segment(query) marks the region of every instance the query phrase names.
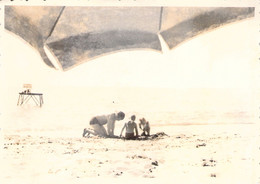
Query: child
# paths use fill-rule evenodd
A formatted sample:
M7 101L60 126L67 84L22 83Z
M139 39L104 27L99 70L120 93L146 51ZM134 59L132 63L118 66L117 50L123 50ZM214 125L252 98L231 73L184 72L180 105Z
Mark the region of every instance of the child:
M150 127L149 122L144 119L146 118L139 119L140 123L139 124L139 128L144 132L140 135L143 136L150 136Z
M134 139L138 137L138 131L137 124L134 122L136 118L135 115L132 115L131 117L131 121L130 121L126 123L125 124L121 131L120 137L121 137L124 130L125 129L126 129L125 136L126 139ZM137 135L134 135L134 131L135 129L135 134Z

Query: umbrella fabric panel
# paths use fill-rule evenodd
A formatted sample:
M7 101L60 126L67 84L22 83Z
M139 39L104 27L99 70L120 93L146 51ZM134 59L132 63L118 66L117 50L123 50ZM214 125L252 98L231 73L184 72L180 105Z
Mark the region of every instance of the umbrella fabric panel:
M125 49L132 49L143 48L147 49L148 48L156 50L161 50L160 42L157 35L152 33L147 32L135 31L121 31L113 30L115 31L110 31L99 33L87 33L69 37L52 43L48 43L48 46L58 59L61 65L64 70L68 69L73 66L89 60L89 59L109 53Z
M63 13L55 27L55 29L52 34L48 39L47 42L48 47L59 61L64 70L68 69L73 66L101 55L121 50L143 48L148 49L161 50L161 46L157 34L159 30L160 13L161 7L66 7Z
M214 9L211 11L206 11L191 18L181 22L168 29L163 31L160 33L170 48L171 49L177 46L181 43L191 38L209 30L225 25L225 24L237 21L254 16L254 10L256 10L252 7L240 8L235 7L231 7L229 8L220 8Z
M55 27L55 29L50 37L49 37L47 42L49 43L66 38L73 36L79 35L85 33L100 33L112 31L134 31L143 32L158 33L159 29L160 13L160 7L66 7L63 12L58 22Z
M216 9L218 8L216 7L177 7L163 7L162 12L162 17L161 28L160 30L161 32L167 30L180 23L186 21L204 13L209 12Z
M44 43L47 39L55 23L60 12L62 7L39 7L17 6L5 6L5 28L21 37L37 50L46 64L51 67L54 67L48 58L43 48L44 47Z

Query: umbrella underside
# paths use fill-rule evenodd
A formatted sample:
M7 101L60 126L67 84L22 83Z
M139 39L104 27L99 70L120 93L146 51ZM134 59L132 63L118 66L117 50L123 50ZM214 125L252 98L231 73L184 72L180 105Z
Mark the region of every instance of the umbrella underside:
M85 62L102 55L122 50L131 49L149 49L161 51L161 45L158 36L159 33L168 45L171 50L183 42L191 38L207 31L224 25L233 22L252 17L254 16L255 7L245 7L241 8L235 7L224 8L190 7L80 7L40 6L36 7L22 6L5 6L5 28L21 37L37 50L46 64L51 67L55 67L46 54L44 48L48 48L55 57L63 70L67 70L81 63Z

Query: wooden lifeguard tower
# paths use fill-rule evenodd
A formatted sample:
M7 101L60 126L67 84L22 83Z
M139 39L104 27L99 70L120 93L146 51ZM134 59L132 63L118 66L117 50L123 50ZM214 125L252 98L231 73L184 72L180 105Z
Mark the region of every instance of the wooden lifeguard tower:
M33 93L31 92L32 86L32 84L24 84L23 87L24 88L23 92L21 92L20 91L18 100L17 105L21 105L20 106L26 103L31 99L33 99L33 100L36 104L36 105L41 107L43 103L43 94L41 93Z

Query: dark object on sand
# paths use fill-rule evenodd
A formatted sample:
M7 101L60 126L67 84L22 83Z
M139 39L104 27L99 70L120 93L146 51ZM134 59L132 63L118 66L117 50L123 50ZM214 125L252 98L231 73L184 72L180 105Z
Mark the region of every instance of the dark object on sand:
M160 139L165 137L169 137L166 133L162 132L158 132L158 133L150 135L151 136L141 136L136 139L138 140L149 140Z
M212 173L211 176L212 177L216 177L216 174Z
M202 144L200 144L196 145L196 148L198 148L202 146L206 146L206 144L204 143Z
M205 167L215 167L216 165L216 161L212 159L208 160L204 159L201 161L203 161L202 166Z
M141 136L130 139L128 139L116 136L111 138L115 138L127 140L151 140L162 139L166 137L169 137L166 133L162 132L158 132L158 133L147 136Z
M205 167L211 166L206 162L203 162L202 166Z
M158 162L157 161L153 161L155 162L152 162L152 165L158 166Z

